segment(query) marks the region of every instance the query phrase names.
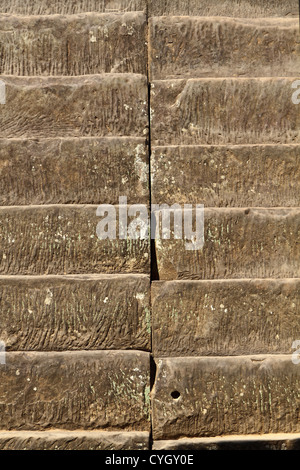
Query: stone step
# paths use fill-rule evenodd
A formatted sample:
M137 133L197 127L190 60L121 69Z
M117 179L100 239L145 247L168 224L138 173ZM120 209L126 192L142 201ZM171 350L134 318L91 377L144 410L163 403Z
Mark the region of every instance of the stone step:
M119 196L127 196L129 204L149 204L149 160L148 149L144 138L115 138L56 138L34 140L26 139L0 139L0 205L65 204L119 204ZM22 185L19 184L22 177Z
M154 357L193 356L216 356L260 354L291 354L293 342L300 337L299 313L300 309L300 279L271 280L253 279L254 280L210 281L186 281L152 282L152 298L153 351Z
M46 431L0 431L0 450L37 450L41 451L46 450L84 450L88 451L92 450L119 451L140 451L149 449L149 432L117 432L95 431L62 431L58 430L52 431Z
M85 275L80 276L0 276L0 340L5 343L6 350L13 351L34 351L95 350L121 350L130 349L151 351L150 279L148 276L136 275Z
M119 13L131 11L146 11L146 0L64 0L63 2L60 0L7 0L0 3L0 13L6 13L20 15L38 15L61 14L65 15L83 13L87 12L114 13Z
M151 156L152 190L152 202L158 204L203 204L207 207L291 207L300 206L300 145L240 145L238 146L181 146L153 147Z
M201 248L201 225L197 237L198 244L191 245L191 236L185 241L186 229L182 230L182 239L174 239L174 224L171 223L170 239L157 239L155 243L159 280L189 279L191 280L220 279L263 278L289 278L300 277L300 253L299 248L300 238L300 209L262 209L258 208L248 209L212 209L204 210L204 244ZM196 220L195 207L191 215L187 209L185 216L188 223L192 216ZM162 236L162 229L160 228L158 235Z
M275 144L300 143L300 118L299 107L291 101L296 90L291 87L296 82L296 78L216 78L210 79L204 79L154 81L152 85L151 98L152 145L167 145L236 144Z
M18 275L67 274L121 274L132 273L149 275L150 269L150 244L148 240L119 239L117 232L115 240L99 240L97 232L98 223L104 218L96 214L98 206L56 205L48 205L50 206L0 207L1 242L0 257L0 274ZM116 207L116 215L118 215L118 208ZM128 217L128 224L132 221Z
M111 14L100 14L90 13L85 15L28 17L0 16L0 73L8 75L34 76L53 75L81 75L107 73L126 73L147 74L147 48L146 44L147 30L146 15L141 12L134 12L121 15Z
M298 74L300 68L299 51L299 20L291 18L243 19L218 17L209 18L197 17L155 17L150 20L150 62L151 80L184 78L245 76L249 77L284 76L290 77Z
M1 81L5 83L6 103L0 105L0 138L84 137L127 136L141 137L148 133L148 109L147 105L148 89L146 77L132 74L106 74L75 77L23 77L1 76Z
M0 366L1 420L0 430L34 430L41 431L48 428L72 430L141 431L149 431L149 366L150 358L149 354L137 351L85 351L81 352L7 352L6 357L6 364Z
M300 434L266 434L264 435L230 436L207 438L196 438L172 440L160 441L155 441L153 444L153 450L163 451L170 450L176 451L187 450L193 451L204 450L300 450Z
M279 433L299 433L300 429L298 408L299 400L300 366L293 363L291 355L277 356L222 357L200 358L177 358L156 359L157 365L156 381L152 392L153 424L153 440L170 440L179 438L208 437L227 435L237 435Z
M293 16L297 17L299 13L299 9L298 0L236 0L163 0L148 0L149 8L149 12L151 16L170 16L174 15L191 16L217 16L240 17L252 17Z

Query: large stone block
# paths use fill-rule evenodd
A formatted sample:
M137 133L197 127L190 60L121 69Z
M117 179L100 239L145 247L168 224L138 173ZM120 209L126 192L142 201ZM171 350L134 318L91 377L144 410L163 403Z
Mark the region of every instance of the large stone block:
M158 368L155 385L153 392L153 434L155 440L165 440L183 437L205 437L227 435L237 435L276 433L299 433L300 428L299 419L299 400L300 366L293 364L291 356L253 356L243 357L185 358L157 359Z
M300 313L300 279L290 279L288 280L275 280L193 281L153 282L152 287L153 349L154 357L191 356L213 356L291 353L293 342L300 337L299 317Z
M248 145L244 146L185 146L153 147L151 161L152 185L152 202L159 204L203 204L207 207L294 207L300 206L300 145Z
M295 91L292 87L297 78L214 78L207 79L153 81L152 85L151 96L152 145L166 145L236 144L275 144L300 143L300 118L299 107L293 103L292 98Z
M242 0L165 0L149 0L149 8L151 16L170 16L174 15L193 16L209 16L242 17L254 17L287 16L298 16L299 11L297 0Z
M241 436L228 436L209 438L196 438L172 440L160 441L155 441L153 444L153 450L164 451L170 450L174 451L189 450L193 451L208 450L300 450L300 434L265 434L267 435Z
M0 74L29 76L42 75L81 75L105 73L132 73L147 74L146 17L142 12L134 12L122 15L89 13L84 15L27 17L10 16L0 17Z
M174 239L174 234L170 233L171 239L157 239L155 243L159 280L194 279L286 278L300 277L300 253L299 249L300 223L300 209L207 209L204 215L204 244L202 249L198 249L196 244L194 252L186 249L186 241Z
M36 352L11 352L6 354L6 365L0 365L0 391L1 395L0 414L0 429L5 430L39 430L56 429L75 430L79 429L117 431L149 431L149 354L136 351L129 352L111 351L46 353Z
M0 340L4 342L7 350L34 350L38 351L93 350L108 349L113 350L132 349L149 351L151 347L150 277L137 275L130 275L118 276L92 275L86 276L0 276Z
M73 0L6 0L1 2L0 7L0 13L5 13L23 15L40 15L63 14L65 15L89 12L110 13L118 13L132 11L146 11L146 0L77 0Z
M0 138L41 138L107 136L130 136L141 137L148 133L148 111L147 104L148 90L146 77L132 74L107 74L76 77L22 77L0 76L6 87L6 104L0 106Z
M56 205L50 206L0 207L1 238L0 259L0 274L25 274L29 275L40 274L85 274L89 273L98 274L134 273L149 274L150 270L150 245L149 240L118 239L112 240L108 239L104 240L98 238L97 229L98 223L104 218L96 215L97 206ZM118 210L116 206L115 211L118 217Z
M149 204L149 159L148 150L144 138L84 138L70 139L46 139L36 140L4 139L0 140L0 205L13 205L42 204L119 204L119 197L125 195L128 199L128 204Z
M233 18L171 17L155 17L150 20L150 71L152 80L180 78L215 77L232 77L237 76L260 77L271 76L288 77L297 75L300 69L298 36L299 32L299 19L287 18L241 19Z
M37 450L42 451L47 450L84 450L88 451L92 450L119 451L140 451L149 449L149 432L112 432L90 431L62 431L56 430L54 431L0 431L0 450Z

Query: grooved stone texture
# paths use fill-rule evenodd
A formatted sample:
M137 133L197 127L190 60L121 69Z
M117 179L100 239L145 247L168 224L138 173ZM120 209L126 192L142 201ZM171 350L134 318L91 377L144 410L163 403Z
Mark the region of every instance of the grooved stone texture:
M135 12L117 16L113 14L98 15L94 13L69 16L15 17L17 16L0 17L0 73L10 75L37 76L48 75L82 75L108 72L135 73L146 74L147 66L146 27L146 19L144 14Z
M115 350L126 349L145 350L150 351L151 345L150 280L147 276L122 275L98 276L81 276L14 276L0 277L0 339L5 342L7 350L26 350L49 351L110 349Z
M204 210L204 244L202 249L191 251L186 251L186 244L184 240L176 240L172 234L169 240L156 240L156 251L158 271L161 280L191 279L228 279L251 278L287 278L300 277L300 253L299 249L300 223L300 209L265 209L261 208L245 209L211 209Z
M94 138L70 138L33 140L29 139L0 139L0 201L2 205L59 204L119 204L119 197L127 195L128 204L149 204L149 158L148 149L143 138L122 137ZM22 185L20 185L20 178L22 174Z
M40 430L55 429L75 430L79 429L96 430L149 431L149 354L137 351L126 352L116 351L91 351L87 352L42 353L38 352L10 352L6 354L6 366L0 369L1 418L0 429L5 430Z
M0 431L0 450L79 450L132 451L149 450L149 432L111 432L89 431L57 431Z
M3 228L0 237L1 242L0 255L0 274L18 274L37 275L48 274L85 274L89 273L98 274L118 274L135 273L150 274L149 247L149 240L133 240L129 239L103 240L98 238L97 230L98 224L102 219L97 213L97 206L67 205L63 206L53 205L47 206L6 207L0 208L0 223ZM117 215L118 208L114 208Z
M153 352L155 357L172 356L198 356L235 355L291 353L291 347L295 338L300 338L299 316L300 306L300 279L295 279L279 280L185 281L153 282L152 287L153 331Z
M165 440L183 437L209 437L225 435L231 435L279 433L299 433L300 428L299 419L299 392L300 368L292 363L291 356L259 356L231 357L225 358L217 357L157 359L158 367L155 386L152 393L153 406L153 435L155 440ZM174 392L178 392L173 399Z

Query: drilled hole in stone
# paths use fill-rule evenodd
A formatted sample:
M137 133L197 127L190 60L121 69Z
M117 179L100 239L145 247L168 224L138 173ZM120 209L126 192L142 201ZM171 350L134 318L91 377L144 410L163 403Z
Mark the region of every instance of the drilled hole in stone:
M180 395L181 396L180 392L176 391L173 391L171 394L171 395L174 400L179 399Z

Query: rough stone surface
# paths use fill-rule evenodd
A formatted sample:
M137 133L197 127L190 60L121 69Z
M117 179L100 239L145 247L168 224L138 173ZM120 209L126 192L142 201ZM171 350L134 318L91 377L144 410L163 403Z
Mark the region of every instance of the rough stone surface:
M0 124L0 138L84 137L93 136L132 136L141 137L148 133L148 118L147 99L148 93L146 76L127 74L106 74L75 77L14 77L2 76L1 80L6 84L6 105L1 105Z
M0 431L0 450L101 450L110 451L114 450L123 451L140 451L149 449L149 432L112 432L90 431L10 431Z
M209 438L197 438L160 441L155 441L153 444L153 450L163 451L170 450L176 451L187 450L197 451L200 450L300 450L300 434L265 434L267 435L245 436L237 436Z
M11 16L0 17L0 74L29 76L42 75L80 75L104 73L134 73L147 74L146 17L142 12L135 12L122 15L108 14L97 15L93 13L83 15L61 16L23 17Z
M300 125L300 115L298 106L292 102L293 90L292 85L297 78L220 78L208 79L153 81L151 95L152 145L165 145L238 144L273 144L300 143L299 129Z
M300 222L300 209L264 209L255 208L251 209L205 209L204 232L204 245L202 249L187 252L185 240L175 240L172 234L169 240L156 240L156 252L159 280L190 279L214 279L267 278L289 278L300 277L300 254L299 250Z
M63 2L60 0L7 0L0 3L0 13L6 13L22 15L29 15L74 14L86 12L115 13L146 10L146 0L64 0Z
M95 276L8 276L0 277L0 340L5 342L6 350L26 350L49 351L109 349L113 350L130 349L151 351L150 280L147 276L134 275L114 276L97 275Z
M155 386L153 390L153 432L154 440L165 440L183 437L205 437L227 435L238 435L274 433L299 433L299 401L300 367L293 364L290 355L285 356L259 356L216 358L185 358L157 359L157 372ZM172 392L179 392L179 398L172 398Z
M153 282L152 287L153 351L155 357L188 356L215 356L261 354L272 354L276 353L289 354L295 338L300 338L299 314L300 310L300 279L290 279L288 280L277 280L197 281L187 281Z
M100 240L96 232L98 224L103 218L96 215L97 206L53 205L47 206L6 207L0 208L1 239L0 258L0 274L40 274L83 274L90 273L97 274L134 273L149 274L150 268L150 245L148 240L117 239L113 240ZM116 215L119 209L116 207Z
M151 16L170 16L174 15L195 16L203 16L250 17L291 16L298 16L298 0L207 0L149 0L149 8Z
M300 206L300 146L294 145L264 145L242 146L186 146L154 147L152 151L151 161L152 183L152 202L159 204L203 204L207 207L294 207Z
M6 365L0 366L0 393L1 397L0 412L1 419L0 426L1 430L40 430L55 429L75 430L79 429L117 431L149 431L149 354L136 351L131 352L111 351L93 351L89 352L39 353L10 352L6 354Z
M183 78L240 76L257 77L273 76L288 77L297 75L300 67L299 52L299 19L287 18L241 19L233 18L157 17L150 20L150 67L152 80Z
M119 196L127 196L129 204L149 204L149 157L145 139L141 138L86 138L70 139L46 139L36 140L4 139L0 140L0 205L50 204L119 204ZM20 186L20 176L23 180Z

